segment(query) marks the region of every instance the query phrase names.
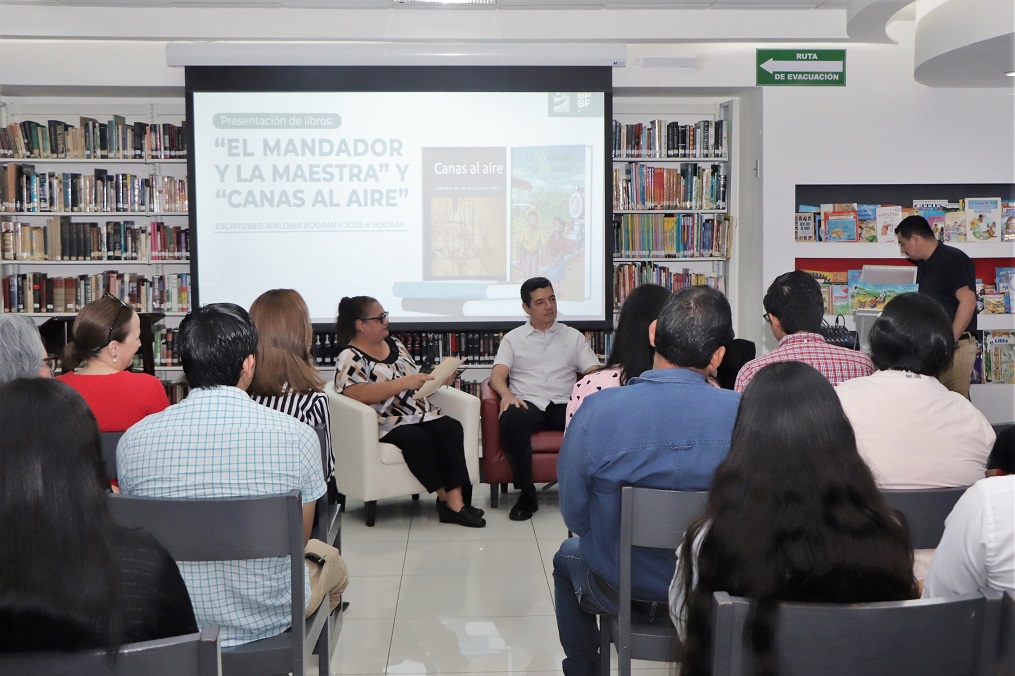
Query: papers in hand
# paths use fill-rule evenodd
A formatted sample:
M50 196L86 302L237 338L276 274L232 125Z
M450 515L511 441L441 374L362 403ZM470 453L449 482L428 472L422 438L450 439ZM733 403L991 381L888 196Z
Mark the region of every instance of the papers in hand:
M434 379L424 383L424 385L413 394L413 398L417 400L423 399L437 390L449 376L455 373L464 360L453 357L446 357L429 373Z

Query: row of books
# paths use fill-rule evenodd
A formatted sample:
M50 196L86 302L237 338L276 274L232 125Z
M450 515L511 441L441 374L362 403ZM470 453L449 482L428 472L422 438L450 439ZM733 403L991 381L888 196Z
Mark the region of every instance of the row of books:
M732 218L727 215L688 214L624 214L614 224L614 256L618 258L713 257L728 257L731 249Z
M977 356L971 376L971 383L982 383L1015 384L1015 332L1008 330L988 330L982 332L982 338L979 342Z
M189 205L186 178L151 174L146 177L129 173L109 173L107 169L95 168L91 174L71 172L37 172L34 164L8 162L0 166L0 201L7 212L43 213L50 212L65 213L126 212L139 213L162 212L187 212Z
M189 260L190 250L189 227L168 225L160 221L138 224L131 220L94 222L76 221L67 216L49 218L45 223L39 224L15 221L0 221L0 260L15 261L71 261L116 260L148 262L152 261Z
M676 290L688 286L710 286L725 293L726 289L725 275L693 272L688 269L676 270L663 265L647 262L617 264L614 267L614 307L619 310L630 293L636 288L644 284L656 284L672 290Z
M684 124L658 119L643 123L626 124L614 119L612 125L613 157L618 158L634 157L639 158L723 158L727 156L727 127L724 120L703 120L690 124Z
M186 124L132 122L128 124L123 116L114 115L112 120L101 122L93 118L80 116L78 126L59 120L13 122L0 129L0 157L9 158L70 159L182 159L187 157Z
M182 362L177 355L175 350L177 329L167 328L162 324L158 324L153 329L153 355L156 368L163 367L174 367L181 366Z
M2 294L0 300L3 312L28 313L75 313L88 303L108 293L119 298L139 312L189 312L190 273L182 273L151 276L112 271L73 277L52 277L40 271L7 275L2 278Z
M795 241L860 242L896 242L895 228L903 218L919 214L926 218L938 240L946 242L980 242L1015 241L1015 201L1006 201L999 198L967 198L954 202L943 200L914 200L912 206L841 203L823 204L819 206L799 205L795 220Z
M728 181L723 164L681 164L677 167L667 167L653 166L642 163L631 163L613 169L613 210L668 210L683 209L706 210L723 210L727 209Z

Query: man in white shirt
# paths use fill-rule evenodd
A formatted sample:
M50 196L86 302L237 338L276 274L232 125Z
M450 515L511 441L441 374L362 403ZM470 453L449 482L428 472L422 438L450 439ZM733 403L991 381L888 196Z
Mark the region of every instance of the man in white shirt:
M959 500L946 520L945 530L923 587L923 597L936 597L966 594L988 587L1001 591L1015 591L1015 476L1001 476L981 480L969 488Z
M600 363L581 332L556 322L557 310L555 294L550 281L542 276L526 280L521 287L522 308L529 317L529 322L507 333L500 344L490 378L490 385L501 398L499 423L503 448L511 468L515 487L521 490L519 499L510 512L509 518L518 521L529 519L538 508L532 470L531 434L545 430L564 430L566 405L577 375L589 373L599 368Z

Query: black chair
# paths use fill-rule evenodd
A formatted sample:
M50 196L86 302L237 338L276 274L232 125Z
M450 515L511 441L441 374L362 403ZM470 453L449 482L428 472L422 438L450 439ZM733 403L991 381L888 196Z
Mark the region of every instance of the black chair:
M80 676L84 674L91 676L136 676L140 674L147 676L220 676L222 672L218 627L206 627L198 633L149 641L126 644L121 647L115 662L111 663L105 649L96 649L76 652L0 653L0 676Z
M102 458L105 468L107 479L113 480L117 478L116 450L120 439L124 433L122 432L100 432L100 438Z
M944 532L944 522L957 501L964 493L968 487L959 487L932 489L901 489L881 490L889 506L904 514L908 523L913 549L936 549Z
M312 537L341 550L341 519L343 507L341 503L331 497L330 491L326 491L316 502L314 523ZM313 426L318 435L321 446L322 468L328 468L328 445L326 439L327 432L324 425Z
M780 676L923 676L986 676L992 672L997 642L1001 595L998 591L988 590L958 597L861 604L817 604L787 603L779 605L773 649ZM716 591L712 604L712 676L746 676L754 674L751 651L743 636L752 601Z
M1000 676L1015 676L1015 594L1011 591L1006 591L1001 602L1000 625L995 664L995 675Z
M292 603L291 629L279 635L222 650L223 674L239 676L288 673L301 676L305 673L304 664L315 648L318 652L320 673L329 674L330 648L328 625L328 600L309 618L305 620L304 563L302 504L299 490L283 494L236 498L198 499L156 499L125 495L110 495L110 506L114 519L123 526L143 528L159 540L176 561L220 561L289 556L291 565Z
M619 593L619 616L600 615L600 674L607 675L610 669L610 644L616 643L618 655L618 673L625 676L631 674L631 659L667 662L675 662L681 660L683 651L675 629L667 619L666 603L662 604L664 622L659 624L633 622L631 615L631 580L632 576L631 559L633 547L659 548L673 552L681 545L687 526L703 509L707 500L707 492L691 491L674 491L626 486L621 491L620 568Z

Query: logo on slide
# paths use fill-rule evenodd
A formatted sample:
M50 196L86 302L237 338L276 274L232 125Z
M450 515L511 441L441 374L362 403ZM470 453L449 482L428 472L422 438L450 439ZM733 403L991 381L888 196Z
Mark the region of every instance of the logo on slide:
M555 92L553 95L553 112L558 113L567 113L571 112L571 98L570 93L564 92Z

